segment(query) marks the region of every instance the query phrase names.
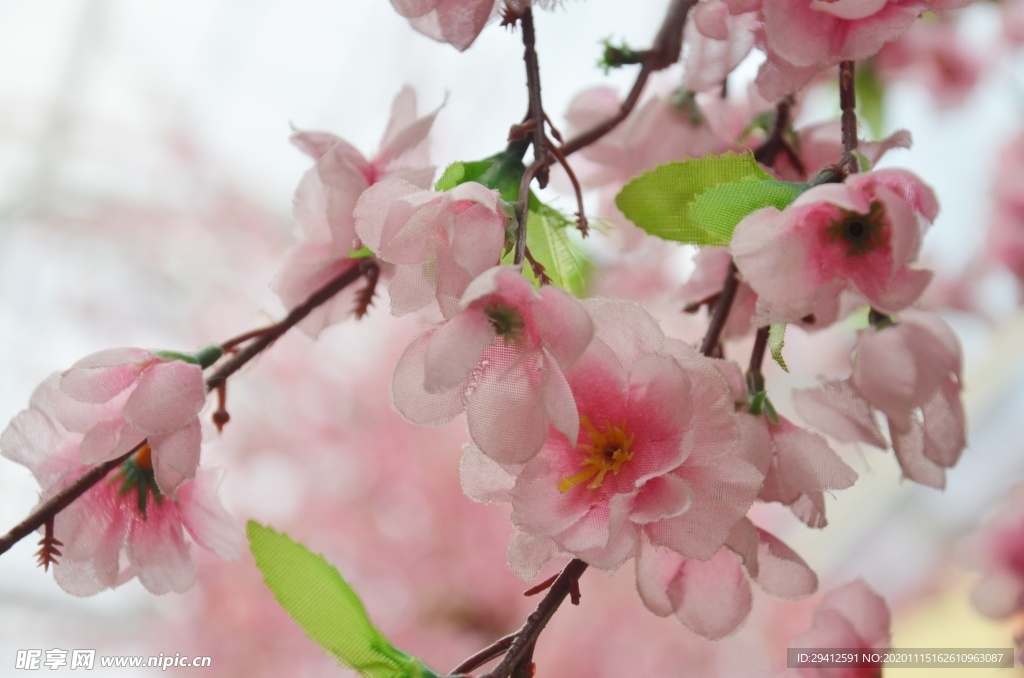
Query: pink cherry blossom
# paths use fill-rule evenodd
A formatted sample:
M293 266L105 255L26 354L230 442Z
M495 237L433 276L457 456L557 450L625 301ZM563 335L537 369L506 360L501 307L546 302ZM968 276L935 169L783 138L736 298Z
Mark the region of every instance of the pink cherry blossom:
M173 497L160 491L154 473L155 451L145 446L106 481L97 484L54 518L54 537L62 543L54 572L57 583L70 594L88 596L119 585L136 576L151 593L184 592L195 582L195 570L184 535L186 530L195 542L225 558L237 558L245 542L240 527L233 522L217 499L218 474L201 469L192 480L182 482ZM90 434L67 430L60 421L69 412L100 412L106 405L85 405L72 401L64 390L65 377L55 374L42 383L33 395L29 408L15 417L0 437L0 454L30 468L42 487L41 503L51 498L89 469L79 459ZM75 388L97 392L99 384L86 385L86 378L79 374L73 381Z
M819 429L843 442L863 442L882 448L888 447L875 418L876 410L886 416L891 444L906 478L940 489L945 483L945 470L956 464L966 444L965 420L961 394L961 349L955 335L942 319L932 314L910 311L891 327L864 329L858 335L852 374L848 380L829 382L819 389L795 392L794 398L800 414Z
M914 175L904 170L882 170L851 176L845 183L818 185L803 193L785 210L768 207L751 213L737 225L730 248L740 273L759 296L754 321L757 326L795 321L813 314L825 313L844 290L856 291L878 310L889 314L906 308L919 297L932 277L930 272L909 267L919 252L923 229L937 214L938 206L933 192Z
M513 12L520 13L531 5L545 7L556 5L558 0L492 0L391 0L393 6L398 13L409 20L412 27L424 35L438 41L450 44L460 51L464 51L469 48L489 21L498 15L500 10L504 7Z
M972 602L983 614L997 619L1001 619L1024 610L1024 485L1018 484L1011 489L997 513L989 519L979 531L965 540L960 549L960 559L964 565L981 572L984 576L976 584L971 595Z
M593 337L593 323L580 303L570 295L550 285L536 291L517 267L499 266L486 271L470 284L459 303L460 311L448 321L417 338L398 361L392 390L395 407L409 421L420 424L443 424L465 409L470 436L484 453L501 462L523 463L535 455L547 437L550 425L574 442L579 423L574 400L562 373L574 364Z
M891 643L889 610L885 600L859 579L829 592L816 609L811 627L805 632L791 641L790 647L811 649L841 648L851 651L867 650L884 652L890 648ZM875 665L856 667L824 667L792 669L787 675L803 678L875 678L881 673L881 663Z
M821 528L827 524L825 514L824 493L828 491L849 488L857 478L857 474L831 449L826 441L819 435L799 427L783 417L779 417L777 424L760 417L767 428L771 443L772 458L758 499L765 502L777 502L789 507L796 516L810 527Z
M756 582L762 590L775 597L792 600L808 596L817 589L817 577L802 558L775 537L744 519L733 530L727 542L708 559L687 558L668 548L655 548L645 539L642 543L636 566L638 592L647 608L659 616L674 615L693 632L710 640L718 640L734 632L749 615L752 600L751 581Z
M201 366L182 360L167 358L139 348L121 348L101 351L79 360L60 377L60 390L69 398L55 401L52 413L68 430L85 434L78 451L81 463L88 466L114 459L128 452L145 440L152 451L156 482L164 494L172 495L181 483L193 477L199 460L202 435L198 415L207 398ZM96 405L106 406L97 411Z
M498 192L475 182L462 183L446 193L423 189L400 179L392 178L374 185L360 197L354 212L356 231L364 244L376 253L378 259L395 265L394 275L389 285L392 313L399 316L429 306L447 319L457 312L460 299L473 279L499 262L506 240L507 230L513 219L512 207L500 199Z
M980 80L984 65L981 59L967 46L959 35L954 22L947 20L939 22L922 22L915 25L897 40L886 44L875 59L875 67L880 78L887 83L898 81L916 83L928 90L938 105L947 108L961 105L971 93Z
M469 445L463 463L463 487L471 498L512 503L512 521L522 536L510 549L510 566L528 579L547 558L566 553L602 569L613 569L639 553L642 537L687 557L706 559L712 557L750 506L760 488L763 475L757 465L742 457L737 444L739 434L733 413L735 398L731 384L743 381L733 364L729 378L722 373L730 368L697 354L693 349L667 341L654 319L633 302L594 299L583 302L594 320L595 338L566 376L580 417L576 440L551 426L540 452L524 465L498 465Z
M271 285L287 308L294 308L329 281L359 263L348 255L362 246L356 233L353 212L360 195L370 186L388 177L399 178L421 188L429 188L435 168L429 164L427 136L439 109L423 117L417 117L416 96L411 88L405 86L395 98L390 119L378 152L373 158L368 159L350 144L330 133L301 131L292 136L292 142L316 162L301 179L294 196L294 211L301 238L287 253L284 264ZM351 286L307 316L299 326L308 334L315 337L326 327L349 317L354 309L355 286Z
M1009 269L1018 280L1024 282L1024 189L1024 130L1018 130L1008 141L1000 151L993 173L994 179L994 216L988 233L987 254Z
M835 119L830 121L802 127L796 130L797 141L794 145L799 151L799 160L802 167L798 169L785 152L778 155L772 169L782 179L788 181L806 181L812 178L825 168L835 163L842 153L840 120ZM910 133L905 130L898 130L892 134L878 141L859 140L857 149L872 167L891 150L911 147L912 139Z
M863 60L877 54L883 45L900 37L925 10L940 11L962 8L970 4L970 0L840 0L829 2L818 0L762 0L759 9L763 24L763 35L759 42L768 56L758 75L758 85L764 95L771 100L799 91L820 71L846 60ZM750 11L752 3L736 3L731 8L735 14L739 10Z
M684 30L684 42L686 49L684 64L684 80L688 89L699 92L712 88L720 88L728 76L749 53L755 42L754 28L758 18L754 12L732 14L723 0L711 0L696 4Z

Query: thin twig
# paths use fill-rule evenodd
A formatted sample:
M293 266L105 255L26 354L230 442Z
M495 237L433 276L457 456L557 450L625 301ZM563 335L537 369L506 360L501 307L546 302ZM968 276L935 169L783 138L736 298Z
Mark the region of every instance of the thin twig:
M840 165L848 173L856 173L859 164L854 154L858 145L857 133L855 73L855 62L850 60L840 62L839 71L840 105L841 109L841 137L843 153Z
M482 678L508 678L513 670L525 658L554 613L571 591L573 582L577 582L589 565L578 559L572 559L558 576L534 612L530 614L522 628L515 635L515 639L500 664Z
M489 646L469 657L451 671L448 675L453 676L467 673L485 664L503 654L509 649L518 634L514 633L503 637L493 643Z
M753 393L764 390L764 377L762 371L762 366L768 343L770 327L766 326L758 329L755 338L755 342L753 347L747 372L747 381L749 390Z
M754 157L760 163L767 166L774 166L777 157L780 152L785 153L794 167L801 176L805 175L805 169L803 163L786 138L792 124L792 110L793 100L791 96L784 96L778 103L776 107L776 113L772 128L764 142L754 151Z
M526 168L520 183L519 200L520 212L517 232L515 253L513 262L516 266L522 263L525 256L527 237L527 226L530 184L538 171L544 166L544 160L537 159Z
M721 340L721 335L729 316L738 287L738 269L731 259L722 290L713 308L708 328L700 347L700 352L707 356L711 356Z
M366 259L330 281L312 295L302 304L294 309L281 321L260 331L251 343L232 357L206 379L207 391L219 389L229 377L271 345L281 336L304 319L310 313L357 279L377 268L377 262L371 259ZM108 473L117 468L146 444L145 439L131 450L115 459L100 463L90 468L72 483L41 505L0 539L0 554L5 553L16 543L44 525L92 487L104 479Z
M522 37L524 48L524 60L526 67L527 85L529 96L530 116L535 123L533 134L534 159L546 159L547 153L547 142L544 125L546 118L542 103L539 62L535 48L536 36L531 6L527 6L520 16L520 23L522 27ZM548 181L547 165L543 165L536 174L539 187L544 188Z

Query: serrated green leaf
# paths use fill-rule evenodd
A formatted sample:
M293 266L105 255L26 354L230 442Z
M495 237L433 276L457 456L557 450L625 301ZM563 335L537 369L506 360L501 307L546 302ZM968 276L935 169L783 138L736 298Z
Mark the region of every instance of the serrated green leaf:
M250 520L247 525L247 532L252 553L268 587L282 606L307 634L340 662L369 678L433 678L437 676L419 660L395 648L371 622L359 598L336 569L320 555L313 553L287 536Z
M785 341L786 323L772 324L769 330L768 347L774 360L784 371L788 372L789 370L782 355L782 351Z
M527 228L527 246L534 259L544 267L553 284L578 297L583 297L586 291L588 268L587 261L572 240L569 234L570 229L574 228L574 223L556 209L542 203L531 192L529 204ZM530 266L524 264L524 275L534 283L539 284ZM513 261L514 253L509 253L503 258L502 263L509 264Z
M450 190L459 184L474 181L493 189L497 189L502 199L508 202L518 202L520 183L526 168L519 154L513 151L506 150L482 160L469 162L455 162L448 166L435 186L435 190L442 191Z
M649 234L668 240L698 245L725 244L721 237L707 231L691 219L690 206L697 196L718 185L742 181L774 181L772 177L762 170L750 152L720 154L663 165L643 174L626 184L616 197L616 205L634 223Z
M808 184L773 181L741 180L721 184L711 187L700 194L691 202L689 210L690 220L709 234L713 240L710 244L726 244L730 242L736 225L751 212L770 206L782 209L789 205L797 196L808 188Z

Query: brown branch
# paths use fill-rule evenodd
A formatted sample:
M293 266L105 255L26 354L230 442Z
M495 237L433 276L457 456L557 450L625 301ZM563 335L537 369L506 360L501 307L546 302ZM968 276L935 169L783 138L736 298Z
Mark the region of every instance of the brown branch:
M802 161L786 138L791 129L793 100L791 96L784 96L778 103L776 107L776 113L772 128L764 142L754 151L754 157L760 163L766 166L773 167L780 151L785 153L794 167L801 176L805 176L806 170Z
M552 616L570 592L588 566L585 562L578 559L572 559L558 576L534 612L530 614L522 628L515 634L515 638L500 664L482 678L509 678L512 672L531 651L533 646Z
M521 180L519 194L519 222L516 237L515 253L513 263L517 265L521 264L525 258L527 235L527 227L530 185L539 170L544 167L544 161L539 159L533 162L526 169Z
M746 377L748 388L751 394L764 390L764 377L762 371L763 360L766 352L769 336L770 327L766 326L758 329L755 338L755 342L752 351Z
M847 173L854 173L858 170L859 164L854 154L858 145L857 133L855 73L855 62L851 60L841 61L839 68L839 79L841 118L841 137L843 153L840 165Z
M678 60L682 46L683 29L690 9L696 4L697 0L672 0L668 10L651 49L644 52L641 69L625 101L621 104L618 112L609 119L570 139L560 147L561 154L568 156L595 142L613 130L630 114L637 103L651 75L672 65Z
M721 341L721 335L729 316L739 284L738 275L738 269L731 259L721 293L715 303L707 331L700 347L700 352L707 356L711 356Z
M539 62L535 48L536 37L532 9L529 4L520 16L524 49L524 62L526 67L527 85L529 97L530 116L535 123L533 130L534 159L545 159L547 155L547 142L544 126L546 118L542 103ZM539 188L544 188L548 182L548 173L546 163L537 171L536 176Z
M281 336L304 319L310 313L354 281L378 268L376 261L372 259L363 259L359 265L350 268L326 284L293 310L281 321L257 333L251 343L232 357L206 379L207 391L219 390L229 377L271 345ZM45 502L0 539L0 554L5 553L16 543L44 525L92 487L104 479L110 471L114 470L146 444L145 439L130 451L114 459L96 465L90 468L72 483Z
M467 673L483 665L505 653L511 646L517 634L513 633L503 637L493 643L489 646L469 657L456 667L448 675L455 676Z

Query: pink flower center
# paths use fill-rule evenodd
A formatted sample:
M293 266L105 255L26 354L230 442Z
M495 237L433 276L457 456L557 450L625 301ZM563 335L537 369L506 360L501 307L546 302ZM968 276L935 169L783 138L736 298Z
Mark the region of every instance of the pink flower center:
M485 306L484 312L495 332L503 341L507 345L516 342L522 338L525 324L521 315L517 309L501 303Z
M881 202L873 202L867 215L849 211L840 210L841 218L828 226L827 233L832 242L840 242L846 247L846 256L858 256L884 248L888 245L888 236L884 208Z
M587 417L583 416L580 421L587 432L590 443L582 442L577 446L588 454L581 464L584 470L576 475L563 478L558 483L559 490L564 493L577 484L589 481L588 488L593 489L600 487L607 473L617 475L624 463L632 459L633 455L631 448L635 435L628 433L625 420L618 427L606 420L603 431L593 426Z

